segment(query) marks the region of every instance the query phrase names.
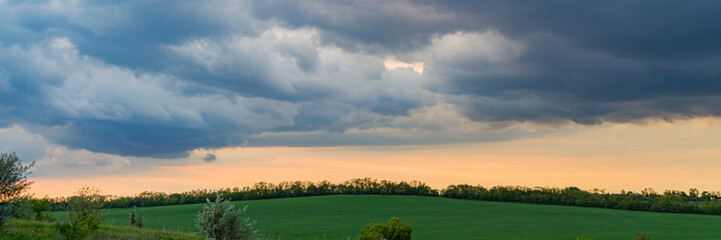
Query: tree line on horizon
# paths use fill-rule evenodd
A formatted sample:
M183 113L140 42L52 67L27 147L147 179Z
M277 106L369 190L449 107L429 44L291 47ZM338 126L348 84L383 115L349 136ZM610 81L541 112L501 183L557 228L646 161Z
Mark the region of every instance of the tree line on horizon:
M128 208L133 206L144 207L187 204L205 203L207 199L213 199L217 192L223 192L224 197L233 201L269 199L295 197L351 194L362 195L407 195L430 196L440 196L439 191L434 189L419 181L403 181L399 182L366 178L356 178L339 183L332 183L328 181L315 182L305 181L286 181L276 184L264 182L255 183L252 187L215 189L216 190L198 189L180 193L168 193L146 191L133 196L119 196L107 195L103 196L106 208ZM65 209L68 201L75 196L53 198L49 199L52 211L61 211Z
M463 184L459 185L451 185L442 191L441 196L448 198L490 201L517 202L539 204L617 209L622 210L679 213L687 213L721 215L721 192L700 192L694 188L690 189L688 193L677 190L667 190L659 194L649 187L639 192L627 191L623 190L619 193L608 193L603 190L595 189L591 191L582 190L576 187L559 188L510 186L498 186L490 188Z
M125 207L137 200L142 200L138 204L134 204L129 213L129 221L131 226L143 228L144 217L136 212L136 206L147 203L151 206L178 204L182 203L179 199L190 201L199 197L205 197L207 203L197 217L196 224L201 234L214 239L259 239L260 235L253 229L254 221L241 217L246 208L236 209L231 200L242 200L339 194L394 194L436 196L451 198L497 201L509 201L627 209L636 210L718 214L719 204L719 194L706 192L699 194L697 189L691 189L688 194L681 191L667 191L661 195L647 188L639 194L623 191L619 194L606 194L604 190L585 191L572 187L563 189L551 188L505 187L501 186L488 189L481 186L461 185L452 185L441 191L435 190L418 181L404 182L397 182L367 178L349 180L339 184L333 184L327 181L317 183L307 182L282 182L277 185L262 182L246 188L223 189L213 192L216 196L215 202L211 202L206 194L211 193L207 190L199 190L178 194L176 198L171 198L174 194L148 192L130 197L100 196L100 190L89 187L83 187L71 198L37 199L25 193L32 182L27 181L28 170L34 163L22 164L15 153L0 153L0 234L0 238L15 238L24 236L28 233L9 232L5 223L19 219L44 224L41 234L46 237L72 239L84 239L92 235L99 234L102 239L108 238L105 232L99 233L105 215L100 209L115 207ZM410 240L413 228L394 217L386 224L372 224L361 230L358 240L384 239L393 240ZM68 218L58 222L49 212L51 202L54 208L60 206L68 212ZM636 233L639 240L649 240L651 236L644 233ZM229 200L221 197L224 191L232 196ZM31 235L35 235L38 229L36 224ZM590 239L583 234L576 239ZM127 231L123 231L125 237L115 236L121 238L129 237ZM143 197L151 201L142 202ZM689 203L689 199L697 201Z
M434 196L457 199L513 202L603 208L639 211L667 212L674 213L721 214L721 192L700 192L696 189L690 189L688 193L676 190L668 190L663 193L658 193L649 188L640 192L624 191L617 193L611 193L596 189L589 191L580 189L576 187L560 188L512 186L497 186L489 188L465 184L451 185L441 190L436 190L419 181L393 181L368 178L355 178L341 183L300 181L287 181L276 184L264 182L259 182L250 187L211 190L205 189L171 194L147 191L133 196L103 196L105 208L116 208L145 207L203 203L208 199L212 199L218 191L223 192L225 197L233 201L348 194L365 195L403 195ZM49 199L51 210L60 211L67 209L67 203L74 197Z

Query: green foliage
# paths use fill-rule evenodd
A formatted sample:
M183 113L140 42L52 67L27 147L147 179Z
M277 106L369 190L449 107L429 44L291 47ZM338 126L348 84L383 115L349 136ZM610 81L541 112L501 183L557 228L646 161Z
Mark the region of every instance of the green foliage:
M135 206L130 210L129 215L129 222L130 226L134 226L139 228L143 228L144 224L144 217L141 215L137 213L137 210Z
M602 190L585 191L574 187L564 188L566 189L537 187L532 188L519 186L498 186L487 189L481 186L462 185L452 185L443 190L441 195L448 198L493 201L516 202L602 208L620 209L624 210L683 213L721 214L721 192L703 192L699 197L697 189L691 189L689 195L682 191L669 190L660 195L652 189L648 188L638 193L622 191L618 193L608 193Z
M635 234L637 235L637 240L651 240L651 234L643 233L636 232Z
M357 238L357 240L411 240L411 235L413 230L411 226L400 221L400 219L396 217L392 217L386 224L375 223L367 226L363 229L362 229L360 234Z
M49 199L46 197L42 199L34 199L28 196L18 198L20 199L11 205L12 213L12 217L18 219L27 220L50 221L54 221L53 217L50 213Z
M97 231L104 218L104 214L101 211L103 202L103 198L99 190L85 186L79 189L75 196L71 197L68 203L69 212L68 221L56 224L58 231L63 235L65 239L83 239Z
M33 216L32 208L32 203L33 199L30 199L32 198L25 196L27 197L22 197L17 200L13 203L9 204L11 205L12 213L12 217L16 219L31 220L32 220Z
M700 202L696 203L697 208L697 212L705 214L709 214L720 215L721 213L721 201L703 201L705 202Z
M13 207L12 204L8 204L0 204L0 231L4 225L9 219L12 215L13 211Z
M22 164L20 160L15 153L0 153L0 229L4 225L7 220L14 214L14 206L18 206L20 194L23 194L32 183L27 180L27 175L31 173L28 171L34 164L34 162L27 165Z
M97 231L100 225L96 223L95 219L91 218L85 218L87 219L76 220L72 220L64 222L58 223L55 226L64 239L69 240L79 240L84 239L93 234Z
M257 239L261 236L253 227L256 223L248 218L242 218L246 210L247 206L241 209L237 209L234 204L226 199L222 199L222 192L217 192L216 199L213 203L207 198L207 203L197 215L196 225L201 234L217 240L232 239Z
M50 199L46 197L41 198L43 199L30 199L31 205L30 207L33 214L33 216L34 220L41 221L54 221L54 217L50 214L50 205L49 203Z
M75 196L71 197L68 203L69 217L69 221L86 222L88 227L95 228L101 224L104 218L102 210L104 198L100 193L100 190L85 186L78 190Z
M314 196L345 194L367 194L390 195L405 195L438 196L439 192L418 181L404 181L398 182L368 178L357 178L338 183L332 183L328 181L315 182L303 181L292 181L281 182L277 184L262 182L257 183L251 187L220 189L225 193L224 196L232 201L283 198L291 197ZM129 208L133 206L143 207L185 204L205 203L205 199L212 199L218 190L194 190L181 193L143 192L137 195L124 197L106 196L106 208ZM67 199L58 198L51 201L52 210L67 210Z

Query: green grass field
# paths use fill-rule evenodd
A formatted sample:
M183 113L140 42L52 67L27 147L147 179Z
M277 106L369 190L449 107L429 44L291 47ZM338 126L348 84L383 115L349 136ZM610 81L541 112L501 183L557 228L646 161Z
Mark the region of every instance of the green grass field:
M659 213L573 207L478 201L412 196L338 195L331 196L293 198L236 202L238 206L248 205L247 215L258 221L257 228L267 237L275 239L306 239L326 236L330 239L353 239L365 225L374 222L385 222L391 217L396 216L413 227L413 240L432 239L574 239L583 233L597 240L610 239L635 239L635 232L653 233L653 240L676 239L721 239L721 216ZM188 231L195 231L194 219L202 204L138 208L138 212L145 215L147 228ZM105 224L128 225L128 209L111 209Z
M144 240L202 240L206 238L188 233L147 229L141 229L127 226L123 227L117 226L109 226L103 225L95 233L88 237L88 239L121 239ZM18 220L10 222L0 230L0 239L5 240L50 240L63 239L63 236L60 234L52 223Z

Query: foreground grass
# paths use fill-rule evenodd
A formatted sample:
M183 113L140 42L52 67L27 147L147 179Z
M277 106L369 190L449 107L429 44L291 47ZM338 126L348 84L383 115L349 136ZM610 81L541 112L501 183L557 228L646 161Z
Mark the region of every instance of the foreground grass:
M354 239L362 228L372 222L385 222L391 217L395 216L414 227L413 240L436 239L574 239L582 234L592 236L595 240L614 239L635 239L635 232L653 233L653 240L676 239L721 239L721 216L643 212L590 208L448 199L434 197L359 195L335 195L326 196L235 202L240 207L248 205L247 216L259 221L256 226L266 237L277 239L308 239L312 237L321 238L324 234L330 239ZM196 231L194 221L201 204L156 207L138 208L138 212L145 216L147 228L174 230L188 232ZM105 223L120 226L128 224L128 209L111 209Z
M167 239L190 240L200 240L205 238L193 234L181 232L172 232L160 230L150 230L131 227L111 226L102 225L98 231L87 239L94 239L103 240L108 239L139 240ZM62 235L57 231L52 223L37 222L31 221L12 221L6 225L0 233L0 239L35 240L49 240L62 239Z

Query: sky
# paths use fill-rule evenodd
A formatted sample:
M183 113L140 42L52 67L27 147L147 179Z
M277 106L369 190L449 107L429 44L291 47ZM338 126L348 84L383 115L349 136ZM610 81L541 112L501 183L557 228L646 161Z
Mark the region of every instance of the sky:
M245 187L259 181L276 182L287 180L338 181L361 177L395 180L419 180L439 189L451 184L512 185L638 190L645 188L720 191L721 149L721 20L721 1L624 1L435 1L413 0L385 1L258 0L240 1L34 1L0 0L0 152L16 152L24 162L37 162L30 177L35 183L29 191L40 196L68 196L84 184L97 187L107 194L130 195L145 191L181 192L197 188Z

